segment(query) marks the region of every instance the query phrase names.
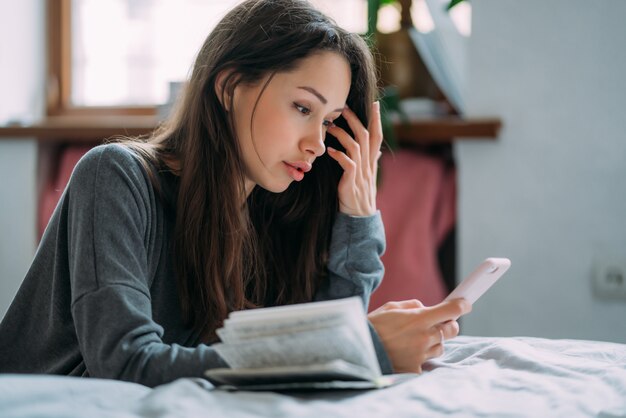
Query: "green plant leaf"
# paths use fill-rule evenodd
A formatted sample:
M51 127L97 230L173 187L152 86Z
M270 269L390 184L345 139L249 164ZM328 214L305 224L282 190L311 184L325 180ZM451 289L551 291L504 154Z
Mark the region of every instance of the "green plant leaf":
M464 1L465 0L450 0L450 2L447 7L447 9L448 11L455 6Z
M400 99L398 89L393 86L385 86L380 92L379 99L381 106L381 121L384 140L388 149L395 150L399 148L392 121L392 114L398 114L403 122L408 121L408 116L405 114L400 106Z
M368 0L368 8L367 35L366 39L375 44L375 37L377 22L377 12L380 5L380 0Z

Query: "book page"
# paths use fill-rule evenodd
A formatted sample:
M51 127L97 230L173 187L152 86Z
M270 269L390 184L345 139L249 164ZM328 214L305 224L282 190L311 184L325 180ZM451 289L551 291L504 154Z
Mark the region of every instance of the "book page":
M224 326L216 331L222 342L212 345L232 369L266 368L320 364L336 360L342 360L370 370L373 376L380 376L381 372L370 334L361 298L351 297L343 299L247 310L232 312L224 322Z
M222 342L230 344L247 340L273 336L288 333L300 332L338 326L350 323L350 319L343 315L337 315L333 313L324 313L317 315L306 315L279 319L270 322L264 319L252 319L248 321L242 321L234 322L226 320L223 328L218 329L217 333Z
M279 318L292 318L295 316L300 316L310 314L320 314L323 312L329 313L334 312L338 314L343 312L351 314L355 312L364 312L361 299L357 297L350 297L341 299L279 306L236 311L230 313L228 321L248 320L252 318L259 319L273 320Z
M295 332L269 337L254 339L232 344L216 344L212 346L231 368L252 368L290 366L304 366L313 364L326 363L339 359L371 370L374 377L381 376L376 357L372 358L364 348L361 340L355 330L344 325L309 331Z

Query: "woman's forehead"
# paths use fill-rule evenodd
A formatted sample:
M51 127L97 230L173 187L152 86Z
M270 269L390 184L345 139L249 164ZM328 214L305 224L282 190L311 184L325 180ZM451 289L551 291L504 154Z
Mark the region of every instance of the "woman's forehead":
M325 101L330 105L335 105L339 102L344 102L350 90L351 78L351 73L348 61L341 55L337 53L324 51L319 53L314 54L300 61L296 67L290 71L276 74L277 85L292 89L307 91L317 97L323 104Z

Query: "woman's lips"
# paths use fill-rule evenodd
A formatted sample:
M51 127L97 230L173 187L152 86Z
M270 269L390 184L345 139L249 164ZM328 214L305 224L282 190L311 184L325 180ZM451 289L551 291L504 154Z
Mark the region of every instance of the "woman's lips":
M284 162L286 169L288 173L294 180L299 182L300 181L304 178L304 172L293 166L288 163Z
M298 161L294 162L285 162L289 165L304 172L304 173L308 172L312 169L312 165L310 162L304 161Z

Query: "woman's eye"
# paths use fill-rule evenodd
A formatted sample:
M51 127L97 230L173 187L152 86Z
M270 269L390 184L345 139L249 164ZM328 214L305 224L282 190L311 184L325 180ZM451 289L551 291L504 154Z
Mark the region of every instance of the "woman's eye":
M311 114L311 110L308 108L297 103L294 103L294 107L302 114L308 116ZM323 126L327 128L333 124L333 120L324 120L322 124Z
M294 103L295 108L301 113L304 115L309 115L311 112L312 111L304 106Z

